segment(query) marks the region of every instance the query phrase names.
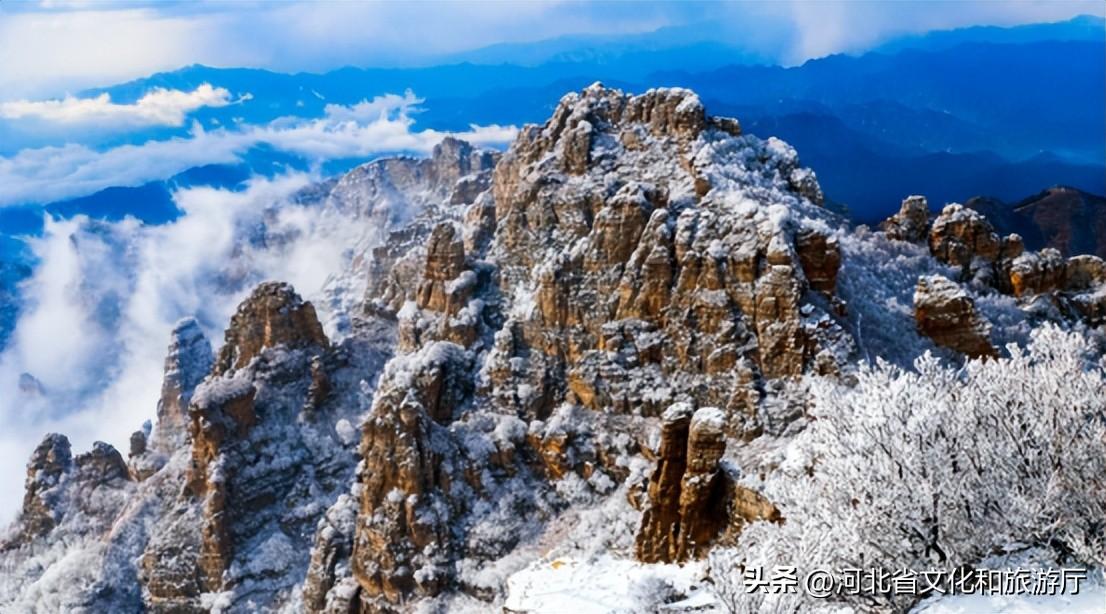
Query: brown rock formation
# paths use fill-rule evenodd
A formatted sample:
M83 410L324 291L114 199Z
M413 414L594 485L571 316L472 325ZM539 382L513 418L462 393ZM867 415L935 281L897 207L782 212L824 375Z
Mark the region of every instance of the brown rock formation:
M968 267L974 259L978 258L991 263L999 256L1000 240L990 223L981 214L957 204L950 204L945 207L935 220L929 234L929 244L931 253L941 262L955 266Z
M313 309L286 284L268 283L260 285L239 307L226 332L226 344L210 376L194 390L189 407L190 465L184 476L184 487L171 520L154 532L142 558L142 572L147 591L146 606L156 611L198 611L200 594L225 590L238 548L279 517L282 499L296 487L296 477L310 459L299 456L296 431L289 429L303 410L316 412L325 399L327 377L321 356L329 347ZM289 349L309 349L313 352L269 352L265 350L279 346Z
M796 228L757 209L738 214L732 205L712 199L712 185L731 180L713 171L708 157L694 152L695 142L724 142L740 129L706 116L698 97L685 90L658 90L632 97L597 85L564 98L546 125L526 127L495 170L496 236L490 251L500 266L500 282L505 293L533 303L534 309L517 315L510 351L526 356L527 370L510 373L514 383L537 391L521 410L542 418L566 397L556 388L563 372L574 397L589 408L656 413L669 401L643 399L626 384L679 371L720 380L702 387L718 393L704 402L730 406L733 384L730 367L747 358L755 379L791 377L801 374L822 347L817 334L804 325L799 314L807 287L832 294L841 253L831 236ZM813 176L790 160L768 171L804 206L816 211ZM595 157L596 142L618 143L622 150ZM642 342L620 342L630 328ZM618 343L619 353L612 366L609 342ZM641 164L652 165L644 182ZM506 380L495 380L497 388L511 386Z
M78 531L92 533L109 527L123 502L123 494L129 477L127 466L119 452L104 442L95 442L91 450L73 457L68 439L60 434L48 434L33 452L27 467L27 474L23 504L15 524L15 529L7 541L0 542L0 552L19 547L60 529L69 518L74 518Z
M210 371L213 360L211 347L195 318L188 318L180 322L174 327L165 363L161 397L157 409L157 424L150 446L167 454L174 452L185 444L188 428L188 414L187 409L193 390Z
M647 487L647 504L636 539L636 557L643 562L676 561L679 550L680 516L680 493L682 479L687 469L688 437L693 410L690 404L682 403L671 406L661 417L661 438L657 456L657 463Z
M348 495L343 495L335 506L321 519L316 531L307 575L304 585L303 594L304 606L307 612L315 613L332 612L345 614L358 611L359 606L358 597L355 590L343 593L340 605L333 604L333 598L328 609L328 594L339 581L339 567L348 562L352 543L356 509Z
M443 496L459 467L454 467L447 456L448 448L431 444L437 426L434 417L442 418L449 415L458 399L442 374L451 370L444 363L459 359L456 345L440 342L401 362L393 362L380 391L375 398L369 419L365 422L361 451L365 466L361 476L363 486L351 561L353 573L360 585L362 612L384 611L412 597L438 594L451 574L447 557L450 546L448 519L441 515L452 507ZM404 368L414 368L414 372L402 375L397 386L387 382ZM437 361L419 360L426 357L441 358Z
M397 211L373 212L368 215L389 218L372 222L382 228L393 227L362 265L369 282L366 291L366 309L372 313L392 318L408 300L416 300L426 266L425 257L431 234L439 225L470 218L474 223L465 225L464 250L471 251L484 247L494 229L494 205L487 196L492 176L491 170L499 156L497 152L476 149L462 141L447 137L427 160L404 159L404 166L383 165L383 161L370 163L351 172L360 178L336 189L346 199L358 202L361 208L378 207L382 193ZM365 183L377 197L362 203ZM397 226L399 220L410 216L414 217Z
M726 449L724 430L726 418L722 411L715 408L702 408L695 412L691 420L687 442L687 466L680 483L679 504L679 529L676 558L679 561L703 557L714 539L727 525L728 519L723 502L725 495L725 480L719 464Z
M429 238L422 282L418 289L417 303L420 308L433 310L453 315L469 300L464 290L470 290L472 284L450 283L463 273L465 264L465 251L462 238L452 223L444 222L435 227Z
M972 357L996 356L997 352L989 340L990 325L976 313L974 303L970 296L956 283L940 275L920 277L914 296L915 317L919 333L932 339L936 343Z
M1065 266L1064 283L1064 290L1071 292L1077 292L1095 289L1106 283L1106 262L1101 258L1091 255L1080 255L1068 259Z
M307 346L328 347L328 342L311 303L302 301L289 284L278 282L268 282L258 285L249 298L240 305L226 331L224 345L221 349L213 371L217 374L244 367L265 348L281 345L290 348Z
M900 211L883 222L880 227L889 239L919 243L926 239L929 229L929 212L927 200L924 196L910 196L902 201Z
M717 408L701 408L693 413L690 404L680 403L672 406L662 416L661 440L656 466L647 486L646 505L636 539L636 556L643 562L678 562L701 558L721 534L739 532L746 523L758 520L779 521L779 511L760 495L737 484L721 469L720 462L725 452L725 414Z
M815 231L806 230L797 234L795 246L804 274L811 288L832 296L835 290L837 273L841 263L841 254L837 239Z
M70 444L67 438L63 435L51 433L45 436L42 442L35 449L28 464L24 499L19 519L21 530L20 538L25 541L45 534L51 531L60 520L63 510L61 504L62 490L60 486L65 476L73 467L73 462Z
M1032 252L1024 253L1011 260L1006 270L1008 275L1009 285L1014 296L1021 297L1055 291L1063 286L1066 267L1066 262L1056 249L1047 248L1039 252Z
M188 478L188 493L202 502L203 518L201 548L198 563L202 585L206 591L220 591L223 586L222 577L230 562L232 554L232 542L228 509L228 487L231 476L226 473L236 471L236 467L214 466L223 449L235 441L244 439L257 421L254 405L255 387L248 382L241 380L229 380L216 389L195 400L190 409L191 419L192 463Z
M1075 313L1091 326L1099 326L1106 322L1106 262L1096 256L1085 255L1069 258L1065 270L1064 295L1066 302Z

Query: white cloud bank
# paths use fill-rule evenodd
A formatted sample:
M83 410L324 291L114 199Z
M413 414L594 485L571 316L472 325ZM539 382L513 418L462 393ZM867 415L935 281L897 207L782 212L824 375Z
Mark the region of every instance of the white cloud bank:
M235 307L256 284L266 279L287 280L305 298L319 293L330 275L344 270L352 256L349 246L374 229L328 214L323 207L292 203L288 196L320 177L294 173L269 180L252 180L246 189L238 192L204 187L178 191L173 197L184 214L172 223L149 227L130 219L114 223L95 222L82 217L61 221L48 219L43 236L29 242L40 263L22 290L27 305L0 360L0 489L11 496L0 498L0 527L11 520L21 500L25 464L34 447L48 431L68 435L76 453L86 451L96 439L109 442L125 453L129 434L155 418L170 331L179 318L196 316L217 348ZM30 373L41 382L43 394L21 391L18 382L22 373ZM257 240L262 225L283 241ZM327 303L315 302L323 318L327 317Z
M513 126L471 126L468 131L452 133L433 130L416 131L410 116L422 101L411 92L402 95L388 94L351 106L328 105L324 117L318 119L282 118L264 126L246 125L238 128L206 130L194 122L190 136L116 147L103 152L78 144L27 149L9 157L0 157L0 206L32 202L43 203L86 195L111 186L133 186L169 177L192 167L208 164L232 163L253 146L265 144L316 162L332 159L367 157L386 152L427 153L446 136L451 134L479 145L503 144L513 139L518 130Z
M191 92L154 88L132 104L115 104L107 92L93 98L78 98L70 96L60 99L37 101L22 100L0 103L0 119L39 119L47 122L71 125L78 124L109 124L122 127L153 126L182 126L188 113L204 107L222 107L231 103L229 90L204 83Z

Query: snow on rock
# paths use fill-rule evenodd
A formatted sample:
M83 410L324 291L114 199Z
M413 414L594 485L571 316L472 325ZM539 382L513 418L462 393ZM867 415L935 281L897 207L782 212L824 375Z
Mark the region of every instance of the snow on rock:
M209 372L214 359L211 346L196 318L187 318L177 323L172 332L168 353L165 362L161 396L157 408L157 426L151 441L152 447L164 453L170 453L182 446L187 435L187 409L194 389Z

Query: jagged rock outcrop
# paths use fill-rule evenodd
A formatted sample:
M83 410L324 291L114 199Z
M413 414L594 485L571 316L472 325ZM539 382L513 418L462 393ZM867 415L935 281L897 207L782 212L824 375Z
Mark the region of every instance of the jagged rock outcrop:
M129 443L129 451L127 460L128 472L131 479L140 482L150 477L163 467L166 461L166 457L149 447L149 438L147 429L132 432ZM146 427L149 428L149 422Z
M1024 253L1011 260L1006 270L1011 290L1015 297L1021 297L1055 291L1063 286L1065 274L1066 262L1056 249L1047 248L1039 252Z
M18 522L21 528L20 539L24 541L47 533L55 527L64 511L59 504L62 494L61 483L66 473L73 468L72 452L69 440L63 435L52 433L45 436L42 442L35 449L27 466L27 475L23 503Z
M214 366L214 373L223 373L244 367L265 348L279 346L291 348L309 346L328 347L328 342L312 304L301 300L289 284L279 282L266 282L256 287L249 299L243 302L233 317L226 331L224 342Z
M364 463L362 496L353 548L353 572L361 588L363 612L384 611L415 596L438 594L448 573L450 540L444 512L449 509L449 501L441 496L451 479L444 448L430 444L436 428L420 398L404 389L399 388L387 395L378 395L374 402L372 415L366 420L362 445Z
M336 503L319 521L311 551L311 557L303 590L304 608L309 612L324 612L336 614L346 614L359 609L359 587L349 568L357 510L356 501L349 495L342 495Z
M222 575L229 566L233 547L230 524L232 520L232 502L228 501L233 473L241 469L235 466L214 466L224 449L233 447L236 442L247 440L250 429L256 425L258 418L254 404L256 390L252 384L243 380L226 380L219 386L204 389L201 397L195 399L190 409L191 420L192 462L187 485L188 494L202 501L204 520L200 556L198 562L202 585L208 591L221 591L223 586Z
M460 222L465 215L480 217L481 212L494 215L494 208L488 207L488 199L483 198L491 184L492 170L499 156L498 152L476 149L461 141L447 137L434 151L429 160L411 161L428 167L422 182L407 185L402 195L390 196L390 202L399 201L405 204L403 214L412 218L402 225L395 225L372 250L370 262L365 265L368 282L365 295L366 307L370 313L391 317L409 300L417 300L423 272L427 269L425 261L431 233L442 224L452 221ZM474 250L474 242L486 243L495 221L484 216L484 225L466 225L466 250Z
M463 241L454 225L450 223L443 223L436 226L432 232L429 239L424 270L416 301L420 308L451 314L456 313L467 301L467 296L455 296L461 284L448 284L464 272L465 260L465 251ZM471 289L471 283L467 286Z
M811 288L832 296L836 287L836 277L841 264L841 252L836 238L814 230L804 230L797 234L795 240L795 246L803 272Z
M661 433L656 465L647 487L647 504L636 539L636 554L638 559L647 562L674 561L679 549L678 540L680 525L680 491L682 479L687 468L688 456L688 435L693 409L690 404L676 404L667 409L661 417Z
M645 507L636 538L636 557L643 562L680 562L703 557L715 539L728 530L736 532L748 522L756 520L779 521L779 512L760 495L735 483L720 465L726 446L724 430L726 416L717 408L702 408L693 412L691 404L680 403L670 406L661 417L661 436L656 465L647 487Z
M941 346L949 348L971 357L996 356L997 352L989 339L990 325L977 314L973 299L956 283L940 275L920 277L914 296L915 318L919 332Z
M1097 256L1082 255L1069 258L1065 266L1064 297L1067 305L1091 326L1099 326L1106 322L1106 262Z
M920 243L925 240L929 232L929 213L928 202L924 196L913 195L908 197L902 201L899 212L884 221L880 227L888 238L913 243Z
M832 293L840 257L832 236L791 226L783 209L800 206L817 218L819 209L809 198L809 174L787 150L758 150L761 142L739 137L736 125L707 117L697 96L685 90L658 90L634 97L596 85L564 98L547 124L525 128L495 170L496 236L489 253L499 262L501 291L529 308L508 322L512 341L503 348L525 359L526 368L509 373L513 382L493 380L498 389L521 384L534 391L522 410L541 419L566 398L556 387L566 380L574 400L593 410L608 407L657 415L670 399L643 399L635 382L671 379L677 389L686 386L718 391L708 402L750 413L749 395L731 393L757 379L798 376L825 347L800 314L808 287ZM779 218L743 199L769 197L780 200ZM735 383L732 368L742 362L752 373ZM642 181L641 167L649 166L648 181Z
M980 214L959 204L951 204L945 206L934 221L929 233L929 244L931 253L941 262L954 266L967 267L977 258L991 263L999 256L1000 240L990 223Z
M70 536L79 536L105 530L111 525L124 502L124 496L129 478L128 468L119 452L107 443L96 441L90 451L73 456L69 440L63 435L52 433L45 436L32 454L28 463L23 504L15 524L16 529L6 542L0 542L0 552L31 544L35 540L67 525Z
M1000 238L987 216L993 216L1003 226L1033 233L1035 244L1041 244L1040 229L1025 221L1022 214L993 199L973 198L964 206L953 204L946 206L929 229L926 215L925 198L913 195L905 200L899 213L886 220L881 226L888 238L916 242L923 233L927 234L929 251L938 261L961 268L961 280L974 279L1000 292L1015 297L1028 313L1042 314L1041 309L1069 320L1080 320L1093 326L1100 324L1106 311L1106 293L1101 289L1106 279L1097 264L1097 257L1086 255L1065 260L1060 251L1051 247L1029 252L1022 234L1012 233ZM1058 188L1039 195L1045 199L1050 194L1068 194ZM973 341L967 344L977 350L984 347ZM924 324L930 331L936 325ZM1066 241L1059 233L1057 241Z
M412 214L404 206L412 204L412 200L427 202L434 200L458 204L469 201L468 197L478 190L486 189L488 177L485 173L495 165L496 153L490 150L478 149L466 142L452 137L447 137L434 147L429 158L398 157L381 159L361 166L343 176L328 194L328 201L336 210L378 225L384 230Z
M193 390L210 371L214 360L211 347L198 322L193 317L181 321L174 327L165 363L161 397L157 409L157 425L152 437L151 447L163 453L171 453L185 444L188 428L188 406Z
M325 409L328 396L320 392L331 348L311 307L286 284L262 283L238 309L226 333L226 344L210 375L194 390L189 407L189 457L179 497L172 507L171 520L152 536L142 558L142 576L147 590L146 607L155 611L200 611L200 594L240 589L262 581L252 565L240 567L245 547L257 547L258 540L282 549L296 539L306 539L306 521L294 503L319 488L332 460L319 449L317 458L310 455L297 419L306 412L316 420ZM310 484L299 481L304 475L312 476Z
M733 513L755 514L756 495L745 495L719 468L725 435L737 411L743 421L755 415L763 380L798 376L830 350L827 331L847 336L808 293L834 296L842 254L832 225L805 219L829 220L816 182L785 145L741 136L736 121L709 118L695 94L682 90L659 90L635 97L597 85L564 98L545 126L528 126L496 166L492 188L462 210L441 208L436 224L418 216L374 251L391 270L370 283L367 312L396 319L398 352L381 377L362 433L359 508L352 540L329 524L317 529L309 592L313 611L352 602L364 612L391 611L407 601L459 586L474 595L488 591L457 575L458 556L475 566L510 547L517 534L471 546L469 534L496 505L505 481L525 480L535 499L555 497L547 482L575 477L602 485L629 475L621 459L638 451L641 416L655 416L679 395L728 407L703 413L679 444L692 469L676 473L672 514L681 519L667 561L701 556L714 537L739 523ZM352 599L338 562L347 550L357 593Z

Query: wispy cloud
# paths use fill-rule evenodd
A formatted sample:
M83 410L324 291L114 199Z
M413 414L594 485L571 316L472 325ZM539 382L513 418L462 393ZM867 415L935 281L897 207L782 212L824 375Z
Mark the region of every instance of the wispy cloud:
M70 96L60 99L38 101L22 100L0 103L0 119L34 119L63 124L108 124L125 127L161 125L166 126L182 126L189 113L204 107L222 107L231 103L230 92L223 88L218 88L206 83L189 92L159 88L152 89L132 104L116 104L107 93L91 98L79 98Z
M576 34L610 35L648 32L663 27L710 22L728 35L726 40L789 63L824 54L852 50L900 34L979 24L1003 25L1065 19L1081 13L1104 14L1099 0L1073 0L1009 2L970 0L955 3L909 0L889 3L797 0L774 2L566 2L562 0L535 0L526 2L70 2L42 4L0 1L0 97L40 96L134 78L195 63L266 68L287 72L322 71L349 65L396 66L432 63L445 55L499 43L528 42Z
M32 202L42 203L85 195L112 186L132 186L169 177L195 166L235 162L252 147L264 144L315 162L344 158L364 158L387 152L427 153L446 136L451 134L482 146L509 142L518 131L512 126L471 126L469 130L453 133L431 130L416 130L412 114L422 101L409 91L404 95L385 95L351 106L328 105L324 117L315 119L283 118L266 125L206 130L194 122L189 136L153 141L137 145L124 145L101 151L77 144L27 149L7 158L0 157L0 206Z
M183 216L167 225L147 226L130 219L112 223L96 222L81 216L67 220L48 219L42 236L29 241L39 265L22 287L26 306L0 363L0 492L21 493L24 464L34 446L46 432L64 432L80 452L99 439L125 449L129 434L155 416L169 331L181 317L197 317L216 345L235 308L255 284L267 278L288 281L306 298L318 293L330 275L342 271L352 258L349 248L374 229L331 214L323 207L293 203L288 196L320 177L308 174L292 174L271 179L255 179L241 192L202 187L180 190L173 196ZM31 373L41 382L43 393L20 391L20 374ZM0 526L8 521L19 501L18 496L0 499ZM262 225L281 241L255 241ZM316 302L325 320L327 303Z

